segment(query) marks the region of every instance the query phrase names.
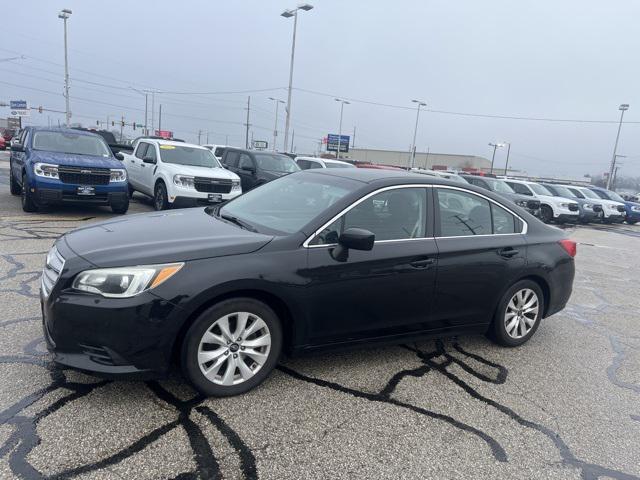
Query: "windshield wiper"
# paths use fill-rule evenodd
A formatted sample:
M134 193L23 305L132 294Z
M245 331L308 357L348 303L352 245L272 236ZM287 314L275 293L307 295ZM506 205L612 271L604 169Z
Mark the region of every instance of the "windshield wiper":
M224 219L237 225L244 229L248 230L252 232L257 233L257 230L250 224L232 215L219 212L219 216Z

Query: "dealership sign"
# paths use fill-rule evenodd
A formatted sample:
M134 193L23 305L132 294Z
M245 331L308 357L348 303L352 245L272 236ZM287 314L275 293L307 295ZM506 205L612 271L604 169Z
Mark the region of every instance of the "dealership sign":
M349 150L350 136L344 135L328 134L327 139L327 145L326 150L331 151L338 152L338 144L340 148L340 152L348 152Z
M263 140L254 140L253 143L253 148L259 150L264 150L268 148L268 142Z
M11 100L10 105L11 115L21 117L30 115L30 109L26 100Z
M173 138L173 133L172 131L160 130L155 130L155 136L157 136L168 139L171 138Z

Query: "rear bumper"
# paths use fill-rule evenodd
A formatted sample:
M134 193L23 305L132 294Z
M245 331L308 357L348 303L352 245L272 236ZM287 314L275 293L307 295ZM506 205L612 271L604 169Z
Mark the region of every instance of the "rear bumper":
M548 305L545 313L545 317L550 316L564 309L571 296L575 272L575 266L574 259L566 255L567 258L558 264L555 268L550 271L548 276L549 292Z

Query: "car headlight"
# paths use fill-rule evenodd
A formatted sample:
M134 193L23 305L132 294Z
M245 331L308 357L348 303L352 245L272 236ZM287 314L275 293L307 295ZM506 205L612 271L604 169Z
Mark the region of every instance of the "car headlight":
M526 207L527 205L527 201L525 200L518 200L514 203L517 203L515 204L522 207Z
M640 206L631 206L631 210L635 212L640 212Z
M173 179L175 185L185 188L195 189L194 182L194 177L192 176L180 175L174 175Z
M240 180L232 180L232 190L239 190L241 189L240 184Z
M122 182L126 181L127 177L126 170L124 169L110 169L110 182Z
M58 179L59 177L58 170L58 166L56 165L39 162L34 164L34 171L35 175L42 177L49 178L53 178Z
M560 203L560 207L567 209L569 208L569 203Z
M129 298L158 286L173 276L183 267L184 263L141 266L110 268L87 270L77 275L72 285L73 289L97 294L111 298Z

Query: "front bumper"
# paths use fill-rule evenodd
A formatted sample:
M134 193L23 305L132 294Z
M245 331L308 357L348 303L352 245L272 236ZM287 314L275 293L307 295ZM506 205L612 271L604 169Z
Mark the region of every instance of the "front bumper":
M172 185L168 194L168 200L171 205L176 208L184 207L203 206L226 202L242 194L242 189L232 190L228 193L216 193L200 192L194 189L183 188ZM212 195L221 199L219 200L210 200L211 196Z
M579 217L579 221L586 223L591 222L597 220L600 216L600 214L592 210L582 209L580 212Z
M94 189L94 195L79 195L78 190L79 184L64 183L56 179L47 179L39 177L35 177L29 183L29 188L33 189L33 194L38 205L49 205L67 203L78 203L104 205L116 205L124 203L128 200L128 191L127 182L110 183L105 185L91 185Z
M579 217L578 212L572 212L570 213L566 213L554 214L554 220L557 222L574 222L578 221Z

